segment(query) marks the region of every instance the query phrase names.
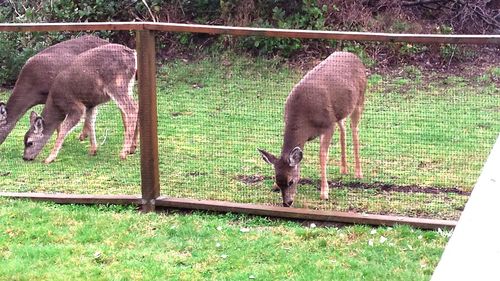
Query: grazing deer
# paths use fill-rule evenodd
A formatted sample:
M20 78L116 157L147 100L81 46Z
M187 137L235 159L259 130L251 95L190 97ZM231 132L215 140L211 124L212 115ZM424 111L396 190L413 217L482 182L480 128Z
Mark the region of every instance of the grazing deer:
M86 120L90 127L88 132L91 144L89 154L95 155L97 148L94 124L97 106L110 100L114 100L121 112L125 130L125 139L120 158L125 159L128 154L134 153L137 145L138 130L137 129L138 107L132 96L132 91L136 69L136 52L122 45L114 44L109 44L86 51L77 56L69 66L58 74L50 90L46 104L40 116L33 112L30 117L30 127L24 138L24 160L34 160L55 131L59 126L59 130L53 150L45 161L46 164L54 161L63 143L66 136L74 126L76 126L83 114L86 113Z
M283 206L288 207L292 205L296 193L296 189L300 176L300 162L303 157L303 150L305 143L320 136L320 144L321 199L327 200L329 191L326 173L326 166L328 158L328 152L335 125L338 124L340 131L341 157L341 174L347 173L345 130L344 120L350 115L353 140L356 178L362 178L361 166L359 156L359 148L358 127L363 108L366 85L366 70L360 59L356 55L346 52L335 52L307 73L292 90L285 103L285 118L284 139L281 154L279 158L268 152L259 149L262 157L266 162L273 165L275 170L275 182L282 192Z
M110 43L95 36L87 35L59 43L45 49L29 59L22 68L12 93L6 104L0 101L0 143L1 145L13 129L20 118L32 107L36 105L45 103L50 89L54 80L58 73L69 65L77 55L90 49ZM83 140L87 136L89 128L89 124L85 123L80 139Z

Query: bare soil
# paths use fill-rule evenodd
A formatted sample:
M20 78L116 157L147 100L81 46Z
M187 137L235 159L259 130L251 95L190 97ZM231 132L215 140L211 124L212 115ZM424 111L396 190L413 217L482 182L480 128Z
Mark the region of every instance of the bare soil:
M419 193L436 194L449 194L449 193L468 196L470 192L465 191L457 187L438 187L414 185L400 185L378 182L369 183L357 182L328 181L330 188L339 188L374 190L381 192ZM256 174L252 175L238 175L235 179L247 185L255 185L267 180L273 180L273 177ZM299 181L299 185L312 185L318 188L320 185L320 181L307 178L303 178Z

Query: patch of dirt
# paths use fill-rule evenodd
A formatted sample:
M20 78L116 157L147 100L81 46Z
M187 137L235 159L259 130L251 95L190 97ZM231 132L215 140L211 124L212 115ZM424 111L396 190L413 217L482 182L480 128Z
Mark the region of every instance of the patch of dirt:
M266 177L261 175L256 174L254 175L239 175L235 178L239 181L247 185L252 185L257 184L265 180L266 179L270 179L270 177Z
M448 193L469 196L470 192L461 189L457 187L436 187L430 186L408 185L400 185L378 182L369 183L357 182L328 181L330 188L339 188L375 190L382 192L418 193L437 194L444 194ZM247 185L254 185L260 183L265 180L273 180L273 177L256 174L254 175L238 175L235 179ZM315 180L307 178L302 178L299 182L300 185L313 185L319 188L320 184L319 180Z
M208 174L209 173L196 171L195 172L191 172L184 174L187 176L196 177L200 176L204 176Z
M352 189L374 189L379 190L385 192L392 192L415 193L426 193L435 194L448 193L452 193L460 195L470 195L470 192L465 191L460 189L456 187L442 187L444 188L428 186L408 185L399 185L377 182L372 183L352 182L346 183L339 181L329 181L330 188L344 188L346 187Z

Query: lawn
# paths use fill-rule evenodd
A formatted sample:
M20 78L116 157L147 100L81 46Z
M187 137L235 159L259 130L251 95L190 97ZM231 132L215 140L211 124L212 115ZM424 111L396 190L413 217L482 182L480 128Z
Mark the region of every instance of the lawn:
M177 212L140 214L133 207L57 205L52 203L35 202L0 198L0 280L199 280L428 280L437 264L450 234L446 231L423 231L404 226L372 228L368 226L316 227L310 223L302 223L241 215L195 212L186 214Z
M318 139L306 144L302 170L303 184L299 186L295 206L326 210L354 211L450 219L457 219L478 176L482 166L500 130L498 71L490 70L476 77L463 77L438 73L425 74L416 68L403 68L399 74L373 73L369 78L365 109L360 127L362 163L365 177L361 182L352 177L352 156L348 129L348 157L351 175L341 176L337 164L339 158L338 133L335 134L331 148L328 175L332 188L329 202L320 201L317 189L319 177ZM272 60L239 57L223 54L198 61L175 60L164 63L158 70L158 111L159 151L162 194L166 196L267 204L280 204L280 194L271 192L273 169L260 158L256 148L262 148L277 154L281 148L283 124L283 105L289 91L304 73ZM48 154L52 145L48 145L35 163L27 163L22 160L22 138L28 126L27 115L19 124L16 129L0 148L0 177L2 191L24 191L111 194L139 194L140 176L139 154L124 161L119 160L118 155L123 139L121 119L115 104L110 103L100 108L97 123L97 135L100 146L97 157L87 156L88 142L80 143L77 138L79 129L68 137L55 163L47 165L40 162ZM5 93L0 95L2 101L8 97Z

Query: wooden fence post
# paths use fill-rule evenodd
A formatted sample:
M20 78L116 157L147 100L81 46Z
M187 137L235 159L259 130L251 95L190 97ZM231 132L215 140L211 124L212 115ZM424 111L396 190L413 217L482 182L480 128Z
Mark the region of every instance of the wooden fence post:
M137 66L139 102L140 138L141 174L142 208L144 212L154 211L155 207L155 199L160 196L159 177L158 144L157 123L156 75L155 44L155 39L153 31L145 30L138 30L136 34Z

